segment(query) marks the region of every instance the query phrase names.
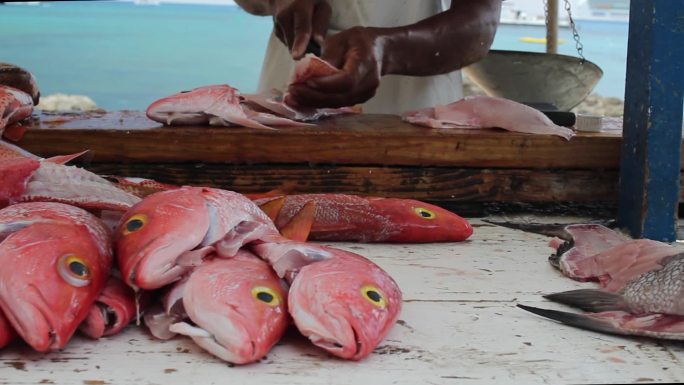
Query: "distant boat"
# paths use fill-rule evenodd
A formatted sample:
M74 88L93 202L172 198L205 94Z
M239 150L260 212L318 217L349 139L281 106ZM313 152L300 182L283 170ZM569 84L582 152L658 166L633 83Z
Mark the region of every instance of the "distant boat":
M532 37L523 37L519 38L519 41L528 43L545 44L547 42L546 38ZM566 40L562 39L558 39L557 42L559 44L564 44Z
M597 21L620 22L628 23L629 19L629 0L580 0L578 4L575 19L580 20Z
M134 4L137 5L160 5L161 1L162 0L134 0Z

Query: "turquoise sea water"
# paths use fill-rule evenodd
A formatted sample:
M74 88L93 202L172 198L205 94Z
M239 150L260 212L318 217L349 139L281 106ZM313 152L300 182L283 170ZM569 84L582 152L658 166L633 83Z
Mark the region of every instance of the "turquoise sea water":
M0 6L0 61L13 63L24 67L36 74L43 95L59 92L88 95L101 107L109 109L144 109L157 98L182 90L213 83L229 83L246 93L256 89L265 47L272 26L270 18L252 16L235 7L227 6L165 4L157 6L145 6L116 2L59 2L30 6L8 5ZM579 25L586 58L600 65L606 74L594 91L605 96L623 97L627 40L627 24L587 22ZM499 28L493 48L543 52L545 45L519 42L520 37L544 37L544 27L514 26L503 25ZM567 41L559 47L560 53L576 55L570 29L561 29L559 36Z

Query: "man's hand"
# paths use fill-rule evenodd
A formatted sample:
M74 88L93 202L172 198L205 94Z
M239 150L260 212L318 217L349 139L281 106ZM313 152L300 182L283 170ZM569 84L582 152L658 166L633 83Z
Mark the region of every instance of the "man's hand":
M269 0L274 22L274 30L276 37L284 43L290 51L293 59L297 60L301 58L304 54L309 41L313 38L319 45L323 44L327 31L331 15L331 8L326 0Z
M380 83L383 46L375 28L355 27L332 36L324 41L322 59L343 70L341 73L329 76L310 79L306 83L293 85L289 87L288 103L296 106L300 105L310 107L343 107L365 102L374 96Z

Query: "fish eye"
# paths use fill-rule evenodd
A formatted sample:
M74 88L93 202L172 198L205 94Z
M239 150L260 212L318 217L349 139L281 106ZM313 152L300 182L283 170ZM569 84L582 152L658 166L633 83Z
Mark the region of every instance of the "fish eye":
M262 286L257 286L251 289L251 293L253 297L259 301L263 302L272 307L278 306L281 302L281 298L280 294L276 291L268 287Z
M140 214L136 214L129 218L125 223L123 227L123 234L126 235L137 231L141 229L145 226L147 219L145 215Z
M421 217L427 219L433 219L437 216L436 215L433 211L420 207L416 207L413 211Z
M73 254L67 254L60 258L58 262L58 272L63 279L72 286L79 287L87 286L91 280L91 271L88 266L87 261Z
M387 305L387 301L384 295L380 289L372 285L366 285L361 288L361 293L364 298L372 304L377 307L381 308L385 308Z

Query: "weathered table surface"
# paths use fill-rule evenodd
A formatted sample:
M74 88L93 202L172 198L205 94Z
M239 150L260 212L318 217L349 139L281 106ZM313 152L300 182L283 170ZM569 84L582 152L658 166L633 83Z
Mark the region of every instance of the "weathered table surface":
M404 292L404 306L399 322L371 356L360 362L349 362L329 357L311 345L295 332L291 332L262 362L242 367L232 367L202 351L188 339L179 337L165 342L152 339L143 327L131 326L122 334L96 342L77 337L63 351L42 355L16 345L0 352L0 384L116 384L126 385L165 384L435 384L471 383L480 384L684 382L684 344L639 338L623 338L574 329L533 315L515 307L517 303L562 309L542 299L542 294L582 287L593 287L592 283L577 283L562 276L548 264L548 237L473 220L475 234L466 243L415 245L337 244L373 259L395 277Z

